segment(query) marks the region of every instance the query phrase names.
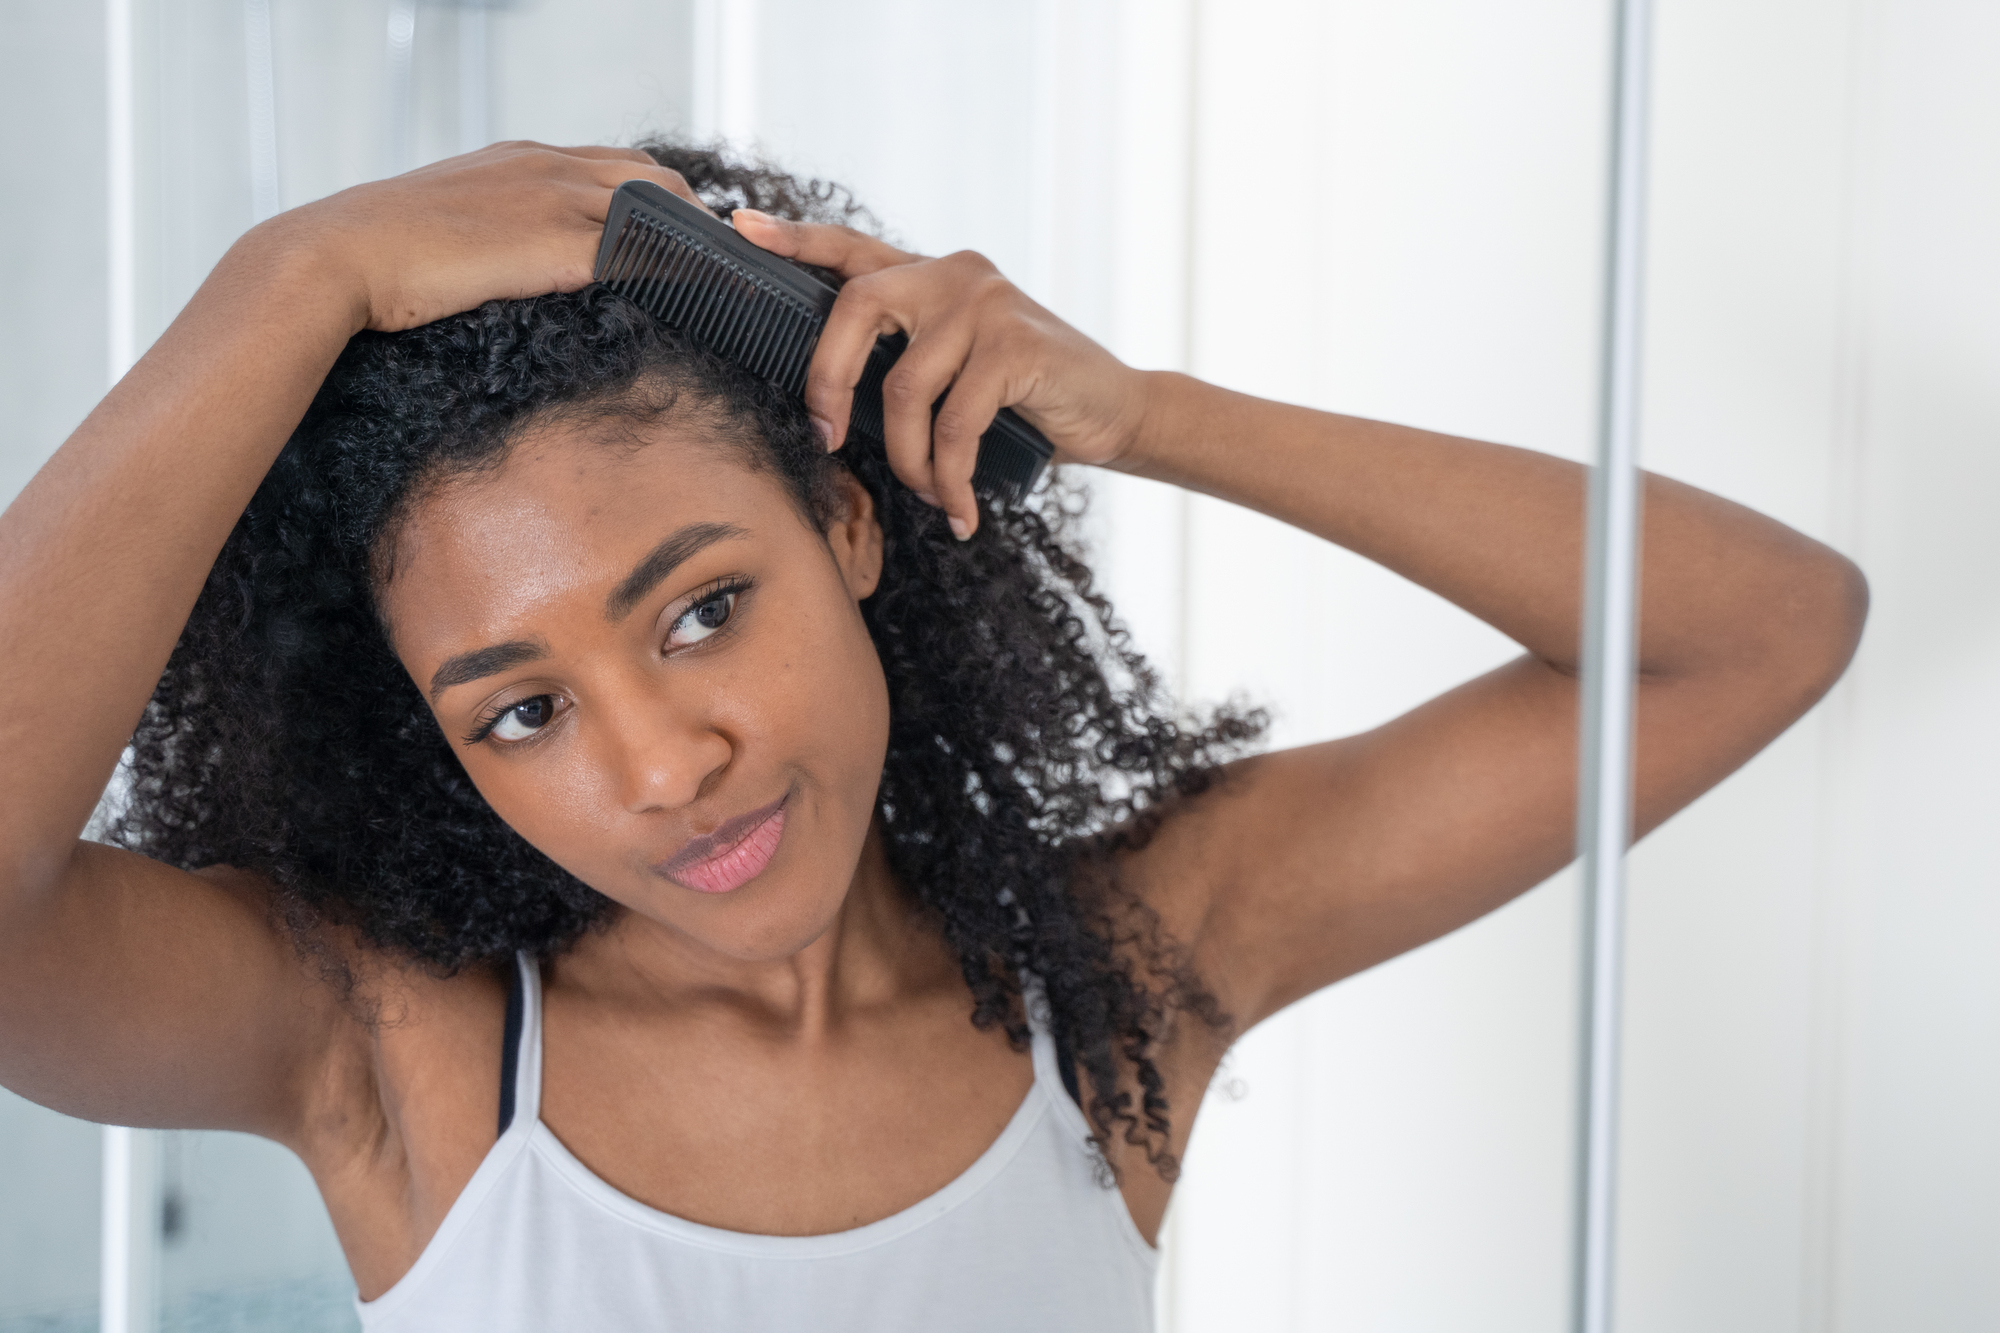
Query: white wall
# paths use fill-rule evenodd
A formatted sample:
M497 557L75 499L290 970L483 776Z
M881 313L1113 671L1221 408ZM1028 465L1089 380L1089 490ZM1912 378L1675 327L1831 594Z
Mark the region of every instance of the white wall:
M1204 7L1197 76L1194 373L1254 393L1579 456L1588 448L1593 396L1606 38L1601 6L1556 0L1503 7L1445 1L1394 5L1265 3ZM1232 1063L1244 1095L1208 1099L1175 1212L1174 1328L1551 1329L1563 1319L1570 1168L1575 941L1574 888L1567 876L1484 922L1294 1007L1243 1042ZM1278 705L1282 745L1370 727L1516 652L1501 636L1378 568L1261 518L1203 499L1190 536L1191 687L1200 695L1241 687Z
M2000 734L1995 601L1986 582L2000 561L1987 503L2000 489L1991 443L2000 434L1998 188L1984 164L2000 122L2000 15L1984 4L1866 2L1835 7L1793 3L1669 6L1664 25L1648 450L1662 466L1771 511L1851 552L1871 576L1876 607L1857 665L1825 706L1762 760L1653 840L1636 859L1626 1308L1633 1328L1989 1329L2000 1315L2000 1164L1990 1127L2000 1122L2000 972L1994 965L2000 906L1989 755Z
M1880 611L1855 684L1850 727L1840 736L1845 787L1831 823L1840 1043L1830 1081L1842 1094L1827 1165L1838 1205L1823 1274L1832 1299L1860 1324L1972 1328L2000 1311L2000 1135L2000 966L2000 873L1996 873L1993 756L2000 747L2000 605L1990 581L2000 566L2000 534L1990 503L2000 492L2000 254L2000 177L1986 167L2000 123L2000 13L1987 5L1916 0L1867 11L1859 96L1865 113L1852 271L1853 464L1844 491L1858 498L1855 541L1875 577Z

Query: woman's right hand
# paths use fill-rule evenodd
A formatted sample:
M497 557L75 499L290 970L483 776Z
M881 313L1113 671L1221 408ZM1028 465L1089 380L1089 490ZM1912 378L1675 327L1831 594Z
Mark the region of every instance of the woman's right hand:
M354 330L394 331L414 328L487 302L578 289L591 281L595 256L613 192L626 180L645 179L700 204L679 173L659 166L642 150L604 147L558 148L531 142L507 142L347 190L276 216L252 231L243 242L266 258L311 256L320 275L337 283L352 303Z

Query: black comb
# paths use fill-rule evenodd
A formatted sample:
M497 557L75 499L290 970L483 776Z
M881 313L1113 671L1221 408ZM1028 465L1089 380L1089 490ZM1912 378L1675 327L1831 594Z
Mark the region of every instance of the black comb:
M802 394L809 362L838 293L799 265L755 246L712 215L649 181L631 180L614 192L593 277L698 345L794 395ZM972 484L976 490L1014 503L1031 491L1054 450L1047 438L1009 409L1002 409L981 439ZM908 341L900 334L877 339L854 393L849 430L883 442L882 382Z

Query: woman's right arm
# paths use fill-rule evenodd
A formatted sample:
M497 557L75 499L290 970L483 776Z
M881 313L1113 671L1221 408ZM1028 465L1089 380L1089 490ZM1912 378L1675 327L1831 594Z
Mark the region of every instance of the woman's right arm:
M176 320L0 516L0 676L10 696L0 726L0 1085L68 1114L120 1124L238 1128L291 1142L344 1019L334 996L273 925L261 883L237 872L185 873L141 856L80 840L225 539L346 342L358 330L411 328L486 301L584 286L613 189L638 176L688 194L680 178L633 151L512 144L345 192L264 223L236 243Z

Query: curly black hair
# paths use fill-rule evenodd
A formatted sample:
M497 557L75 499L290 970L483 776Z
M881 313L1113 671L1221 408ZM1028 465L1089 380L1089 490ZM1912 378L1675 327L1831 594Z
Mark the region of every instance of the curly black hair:
M1091 578L1076 533L1084 496L1061 477L1017 508L989 502L974 540L956 542L939 512L896 481L879 446L823 453L802 404L694 347L621 298L593 285L576 293L497 302L405 332L354 337L224 545L136 732L128 760L129 796L108 837L185 869L221 863L258 871L274 886L274 909L304 944L326 925L445 972L526 952L553 955L617 909L510 830L480 797L389 643L374 598L398 516L430 482L497 465L526 427L578 415L652 421L693 413L742 443L744 460L779 477L802 512L824 524L833 513L835 468L848 468L871 493L886 537L881 583L861 607L887 678L892 722L877 804L891 867L957 954L974 1000L971 1021L1027 1043L1023 973L1040 979L1053 1032L1088 1074L1087 1111L1101 1148L1118 1131L1171 1180L1167 1103L1152 1055L1174 1010L1228 1022L1149 908L1117 880L1116 853L1148 841L1173 797L1197 794L1264 731L1263 713L1227 705L1202 720L1179 714ZM724 215L741 205L799 219L871 223L844 190L698 149L655 143L646 147ZM1132 1069L1139 1097L1120 1090L1120 1060Z

